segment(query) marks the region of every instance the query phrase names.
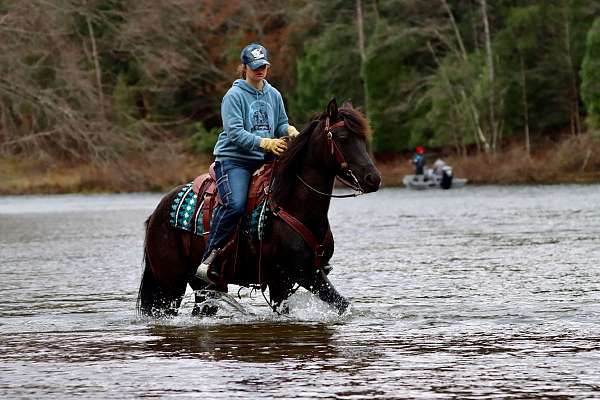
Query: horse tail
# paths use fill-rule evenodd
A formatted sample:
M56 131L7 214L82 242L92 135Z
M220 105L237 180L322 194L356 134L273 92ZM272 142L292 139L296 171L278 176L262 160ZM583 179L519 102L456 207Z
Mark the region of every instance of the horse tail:
M146 236L144 242L143 270L140 286L138 292L138 296L136 306L138 314L148 316L153 315L154 308L159 295L160 290L151 268L146 241L147 241L149 218L145 221L146 229Z

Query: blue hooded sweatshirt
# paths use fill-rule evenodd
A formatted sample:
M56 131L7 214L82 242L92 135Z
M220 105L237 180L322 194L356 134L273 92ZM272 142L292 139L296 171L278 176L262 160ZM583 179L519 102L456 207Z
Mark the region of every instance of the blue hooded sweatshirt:
M265 80L262 92L257 90L242 79L237 79L225 95L222 101L221 110L224 131L219 136L213 153L217 160L228 158L263 161L265 153L260 147L260 138L278 138L287 134L288 121L281 94Z

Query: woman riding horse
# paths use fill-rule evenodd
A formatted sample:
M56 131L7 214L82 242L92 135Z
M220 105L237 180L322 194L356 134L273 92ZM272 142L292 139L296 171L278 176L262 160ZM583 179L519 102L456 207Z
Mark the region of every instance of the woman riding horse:
M328 278L326 265L333 254L334 243L327 217L336 176L360 193L369 193L379 189L381 178L367 151L368 127L366 119L348 104L339 109L333 99L323 114L313 121L292 142L279 159L272 178L268 201L272 216L263 241L241 233L236 246L235 261L226 282L246 286L257 283L264 289L268 286L272 306L275 310L293 291L295 284L302 286L333 306L342 314L350 303L338 293ZM184 185L166 194L148 220L145 244L145 266L138 297L138 310L145 315L169 315L176 314L188 284L196 291L206 288L207 283L193 275L207 246L203 237L175 228L168 223L173 201ZM214 287L222 291L228 290L225 285ZM243 264L240 268L235 267L238 263Z
M237 79L223 98L221 112L224 129L220 135L214 149L215 161L214 169L217 182L217 189L223 205L216 210L203 260L196 273L199 278L215 284L221 280L220 269L213 267L220 261L221 249L230 238L246 208L247 194L252 174L264 163L265 151L279 156L287 147L286 142L279 137L286 135L296 136L298 132L295 127L289 125L281 94L265 80L270 67L268 50L259 44L249 44L242 50L240 72L243 79Z

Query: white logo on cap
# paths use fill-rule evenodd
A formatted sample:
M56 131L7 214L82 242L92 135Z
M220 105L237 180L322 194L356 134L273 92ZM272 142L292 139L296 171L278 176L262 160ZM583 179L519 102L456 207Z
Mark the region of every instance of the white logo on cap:
M265 56L263 52L262 48L257 48L253 50L252 49L251 53L255 60L256 59L261 59L265 57Z

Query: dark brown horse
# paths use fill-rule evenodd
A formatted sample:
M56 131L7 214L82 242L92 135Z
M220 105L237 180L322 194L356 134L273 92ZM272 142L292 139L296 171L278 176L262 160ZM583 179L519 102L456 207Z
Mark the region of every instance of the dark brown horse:
M349 302L337 292L327 277L327 265L334 249L328 218L328 211L336 176L357 191L364 193L378 191L381 178L367 151L368 125L366 119L348 103L339 108L333 99L324 113L313 121L290 144L286 152L281 156L273 173L269 203L273 211L265 238L260 242L242 233L238 234L232 271L226 282L246 286L259 283L263 290L268 286L274 311L291 293L296 283L317 295L322 300L332 305L341 313L348 307ZM188 283L196 291L207 288L208 284L193 275L204 251L205 238L174 228L169 224L169 212L173 200L182 186L166 194L148 220L144 251L144 269L137 302L138 311L145 315L159 316L176 314ZM212 288L227 292L227 284ZM202 313L211 313L204 307Z

